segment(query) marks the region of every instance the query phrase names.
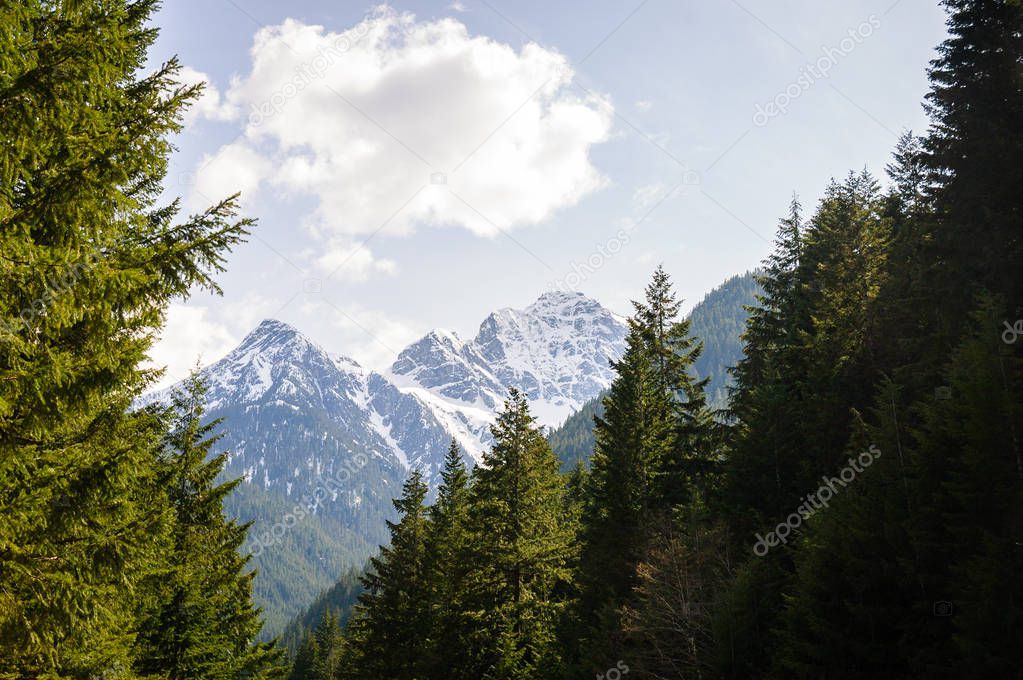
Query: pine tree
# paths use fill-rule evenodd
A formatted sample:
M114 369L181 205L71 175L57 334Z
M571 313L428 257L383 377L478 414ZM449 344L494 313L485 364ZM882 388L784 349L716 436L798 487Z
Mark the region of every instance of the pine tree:
M620 610L638 584L637 567L646 552L653 526L668 522L673 509L705 499L715 465L714 437L718 428L707 408L704 391L707 380L693 379L691 370L702 345L689 335L689 323L678 319L680 304L675 298L668 275L658 267L642 302L635 302L623 357L612 364L617 374L604 404L604 416L595 419L596 448L584 497L579 575L581 591L575 618L586 623L566 632L566 637L573 640L578 663L588 671L605 669L617 659L616 640L620 638Z
M200 90L176 85L177 61L150 68L146 55L158 32L147 24L157 5L156 0L59 3L30 0L0 5L0 307L0 517L0 674L86 677L130 668L134 614L141 596L135 592L163 558L167 513L155 483L155 457L161 441L151 414L128 415L131 400L144 389L152 373L139 369L170 300L196 288L217 289L213 279L228 249L245 235L246 220L237 221L231 199L176 224L177 203L158 205L172 134L180 128L180 113Z
M343 642L336 615L328 611L323 614L319 623L312 633L312 642L313 654L311 659L309 676L302 680L337 680L340 676L338 669L343 651Z
M807 529L807 540L797 556L797 576L787 603L783 641L778 647L779 677L815 677L852 671L896 677L1007 677L1016 672L1021 661L1017 642L1023 629L1019 573L1023 565L1016 541L1023 515L1023 465L1014 435L1023 424L1019 408L1023 363L997 336L1000 309L989 298L974 315L974 330L950 358L944 377L953 399L933 398L912 405L921 427L908 430L900 416L898 386L883 384L869 418L873 425L862 424L849 452L873 446L884 454Z
M251 594L254 572L246 570L248 558L238 554L249 526L224 518L223 502L241 480L216 483L227 461L226 451L212 457L211 451L221 435L215 434L221 420L204 423L206 384L200 373L194 372L183 389L173 394L170 415L173 420L167 435L166 452L162 460L163 480L174 516L170 570L156 576L159 601L140 623L138 668L145 673L161 673L172 679L248 677L278 677L282 670L278 662L282 653L271 644L253 643L262 625L259 610L253 606Z
M430 634L433 629L433 614L431 607L434 597L427 559L427 550L429 529L427 510L424 503L428 490L420 471L413 471L404 483L401 497L394 500L398 522L388 522L391 539L390 545L381 548L379 556L371 559L369 569L363 580L366 591L361 597L350 625L351 633L342 677L375 677L396 680L411 680L425 677L431 650Z
M293 664L288 676L289 680L312 680L316 661L318 653L318 649L315 636L309 632L302 640L294 657Z
M467 593L472 619L472 651L469 657L480 677L507 678L539 678L555 672L562 662L556 643L556 625L565 607L564 584L570 580L575 528L567 521L563 481L559 471L559 462L539 430L535 426L524 395L513 388L492 429L494 445L474 471L470 514L473 530L470 555L475 569Z
M430 521L427 554L431 585L431 626L428 677L442 677L471 680L472 676L464 673L461 662L466 656L468 644L466 634L469 624L464 597L464 591L472 564L468 558L469 506L470 493L469 479L460 446L452 439L441 473L441 482L436 503L429 510Z
M702 342L690 336L690 321L680 317L681 301L676 298L668 274L659 265L648 285L642 302L633 302L634 314L629 323L641 339L650 364L654 386L653 395L664 401L653 408L671 422L670 432L664 440L665 452L656 456L656 504L668 508L691 501L704 485L706 477L713 472L713 444L710 435L714 423L707 408L705 390L709 378L697 379L693 378L693 366L703 349Z
M931 87L925 101L932 124L925 140L923 159L928 172L929 196L935 206L935 224L927 246L928 276L921 284L929 289L938 319L939 343L935 343L943 352L955 344L957 331L966 327L968 312L975 307L974 296L982 287L1010 302L1018 313L1023 294L1023 236L1021 232L1019 187L1023 184L1023 168L1018 161L1023 153L1023 82L1018 75L1023 56L1023 6L1013 0L945 0L949 37L941 44L929 72Z
M641 558L647 538L646 529L652 520L659 459L667 454L671 423L664 412L666 402L653 377L653 368L639 332L634 329L626 339L626 351L621 359L612 364L617 374L605 401L603 417L595 419L596 448L591 463L592 467L585 492L581 537L580 580L582 591L578 619L599 624L581 633L591 639L593 648L605 646L607 634L618 626L614 611L636 584L635 566Z

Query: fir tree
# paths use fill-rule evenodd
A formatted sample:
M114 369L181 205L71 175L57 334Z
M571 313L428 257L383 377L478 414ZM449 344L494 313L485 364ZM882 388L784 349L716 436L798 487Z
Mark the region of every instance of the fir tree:
M212 457L211 450L221 436L214 433L221 420L204 423L206 384L197 371L187 381L184 390L173 393L170 414L172 419L163 459L164 483L174 516L172 557L169 572L156 575L159 602L140 623L138 668L145 673L162 673L175 680L189 678L278 677L282 669L277 662L282 654L270 644L253 642L262 625L259 610L252 604L251 593L254 572L246 570L248 558L238 554L249 526L224 518L223 501L241 480L216 483L227 461L226 451Z
M177 203L158 205L172 134L180 129L180 113L201 89L176 85L177 60L151 68L145 61L158 32L147 24L157 5L156 0L59 3L31 0L0 5L0 221L0 489L0 657L0 674L97 676L131 667L133 618L146 575L159 568L167 534L167 513L155 484L155 457L161 441L150 414L127 415L132 399L143 390L152 374L140 368L170 300L196 288L217 289L212 277L220 268L227 250L244 235L247 222L237 220L232 199L176 224Z
M634 315L630 320L630 327L642 339L644 351L650 364L653 383L651 398L660 398L664 403L653 408L671 423L667 436L663 438L664 452L653 455L656 462L656 503L668 508L690 501L712 471L713 445L709 437L713 422L706 407L705 389L710 378L694 379L692 367L703 349L702 342L690 336L690 321L680 318L681 301L675 297L669 275L659 266L646 289L644 301L634 303Z
M556 644L557 623L565 607L564 584L572 578L569 567L572 561L575 527L567 521L563 482L557 459L529 413L525 395L513 389L492 430L494 445L473 473L471 515L473 530L470 556L476 566L467 594L473 632L470 659L481 677L506 678L536 678L555 672L562 660Z
M393 501L399 517L397 522L388 522L391 538L390 546L381 548L379 556L371 559L370 567L363 579L365 590L353 616L353 628L342 677L376 677L396 680L421 678L425 676L431 649L429 637L433 629L431 604L433 597L427 553L429 527L427 511L424 503L428 490L419 471L413 471L404 483L401 497Z
M982 287L1012 303L1015 313L1023 299L1023 236L1021 229L1019 186L1023 185L1023 166L1017 161L1023 154L1023 82L1018 74L1023 58L1023 6L1013 0L945 0L949 36L940 46L929 72L931 87L925 101L932 124L924 141L923 161L928 171L929 195L935 208L935 224L925 252L930 266L922 285L928 287L939 318L937 346L944 352L955 343L955 332L967 326L967 314L975 305L974 296Z
M428 677L442 677L470 680L472 676L463 674L461 662L467 651L467 629L470 625L464 601L464 591L472 565L468 558L469 506L470 493L468 472L462 458L463 454L456 441L452 440L441 473L441 482L436 503L429 509L430 522L427 555L431 585L431 626Z

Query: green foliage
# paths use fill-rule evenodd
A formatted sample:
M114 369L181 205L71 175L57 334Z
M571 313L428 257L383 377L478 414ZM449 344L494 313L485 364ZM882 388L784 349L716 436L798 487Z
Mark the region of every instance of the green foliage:
M0 677L87 677L116 672L127 675L133 663L136 612L153 599L146 589L154 574L165 573L175 518L159 484L157 458L162 446L163 423L152 413L129 413L130 404L153 376L140 368L170 300L198 287L217 291L214 279L228 250L244 236L248 221L237 219L233 198L178 222L176 203L158 205L172 133L178 131L181 113L200 88L176 86L177 61L147 66L147 52L158 32L145 24L157 6L154 0L78 2L72 11L54 3L31 0L0 5L0 316L0 612Z
M724 588L719 614L718 673L728 677L1004 677L1018 673L1022 630L1019 545L1023 467L1020 461L1020 350L1000 338L1007 319L1019 318L1021 256L1018 146L1023 130L1023 86L1018 76L1023 57L1023 13L1018 3L952 0L948 5L950 34L932 65L928 104L933 124L924 140L903 134L888 170L894 185L886 195L863 173L831 186L810 223L784 221L778 250L765 269L763 306L751 316L731 410L735 425L720 505L740 543L758 527L773 526L846 457L873 445L884 455L800 528L800 536L738 570L739 577Z
M708 379L696 380L691 377L693 363L699 355L701 344L689 335L690 322L678 319L679 308L664 270L656 270L643 302L634 303L636 313L631 321L625 355L613 364L617 375L604 402L604 415L596 420L596 449L583 497L582 551L579 572L581 593L575 617L581 622L568 628L567 637L576 639L578 662L588 670L613 666L617 652L614 642L622 625L619 612L639 583L638 566L649 548L653 527L666 523L671 527L670 514L676 507L698 505L706 494L715 463L713 448L718 427L706 407L704 389Z
M428 515L424 503L428 490L420 473L414 470L403 485L402 496L393 502L399 516L397 522L387 522L392 538L389 546L381 548L380 555L372 559L363 580L365 590L353 615L351 635L351 653L345 661L344 677L423 678L428 651L428 636L431 630L431 586L429 565L427 561Z
M465 468L462 452L453 441L446 458L435 505L425 508L426 489L419 472L412 473L397 501L398 521L390 524L391 541L371 563L363 582L366 590L361 596L342 639L324 641L329 621L298 644L291 678L310 679L361 677L402 678L530 678L551 676L561 664L561 653L557 644L558 626L571 593L578 500L569 497L567 481L559 472L559 463L529 414L525 396L514 390L493 427L494 446L471 476Z
M740 339L744 331L750 307L756 307L760 287L752 273L733 276L711 291L693 308L688 317L691 324L689 334L703 342L703 350L689 368L693 380L709 379L705 389L708 407L720 409L726 405L732 381L730 371L742 358L743 347ZM603 415L603 402L608 393L604 392L588 402L547 436L551 446L562 462L562 471L570 471L579 461L588 464L595 448L594 419Z
M222 505L233 484L214 484L224 458L204 462L215 424L201 424L201 386L176 400L174 420L155 409L130 413L130 403L152 377L140 367L169 301L197 287L218 290L212 276L221 269L225 252L245 235L246 220L236 220L233 198L176 224L177 204L157 205L170 145L167 136L178 130L181 111L199 90L175 85L176 60L140 76L157 31L146 26L154 1L78 3L66 12L50 3L30 2L0 7L0 114L4 121L0 159L0 395L0 576L0 677L132 676L133 668L167 677L267 677L274 674L276 654L266 646L251 644L261 624L250 598L252 574L243 574L246 559L238 554L246 527L223 520Z
M364 570L352 568L343 573L330 588L320 593L306 610L287 624L280 638L280 645L294 658L298 655L304 642L326 615L334 617L341 628L347 623L360 595L364 592L361 580Z
M248 559L239 553L248 527L224 518L223 500L241 480L216 483L227 461L227 453L211 456L219 421L204 423L206 385L198 374L192 374L184 390L174 394L169 412L171 422L159 466L161 487L165 489L174 518L169 565L152 576L150 601L139 624L136 665L143 674L163 674L172 679L198 678L279 677L281 652L269 644L252 644L262 625L259 611L253 606L251 595L254 572L245 572Z
M289 623L296 617L294 601L314 603L325 591L332 590L340 577L343 581L352 569L361 574L361 569L351 566L374 552L367 541L357 534L359 530L339 518L328 517L327 513L307 514L279 538L267 545L260 543L258 537L264 532L271 530L301 502L294 499L273 499L250 483L238 486L224 504L228 516L252 523L245 551L255 554L249 565L260 574L253 584L254 598L263 605L265 625L260 638L269 639L276 635L287 637L284 632ZM322 612L318 611L306 625L315 626Z
M469 557L477 566L468 585L469 613L473 629L469 657L493 678L531 678L555 668L562 662L556 643L556 625L564 608L564 584L570 580L576 528L567 520L564 481L559 472L559 463L529 414L525 395L513 389L492 430L494 445L473 473L471 512L472 530Z

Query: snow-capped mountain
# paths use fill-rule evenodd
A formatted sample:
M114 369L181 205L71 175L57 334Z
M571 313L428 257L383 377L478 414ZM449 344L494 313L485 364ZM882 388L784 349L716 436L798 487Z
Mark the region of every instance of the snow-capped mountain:
M621 356L627 326L597 302L575 293L546 293L524 310L502 309L485 318L474 338L466 342L450 331L435 330L405 348L383 374L367 370L353 360L327 351L284 322L265 319L229 354L201 371L208 382L208 416L223 418L220 449L231 452L225 476L246 479L233 496L232 509L240 518L256 520L250 538L274 527L289 510L315 496L327 481L347 469L344 485L331 487L327 502L318 503L303 527L288 536L290 560L297 555L321 554L325 534L345 542L348 563L362 561L376 544L386 541L384 520L392 515L391 502L410 468L418 468L434 486L451 438L457 439L471 462L479 462L490 441L489 428L510 387L525 392L541 425L555 426L611 383L610 360ZM293 613L292 598L269 592L260 600L269 609L280 603L283 613ZM323 564L323 556L301 568L320 569L332 579L343 564ZM254 564L265 574L281 566L258 554ZM173 387L144 399L166 401Z
M465 343L451 332L434 331L402 352L391 369L391 376L406 387L410 382L397 380L397 375L406 378L437 395L492 412L503 400L509 388L516 387L527 395L534 414L543 425L557 426L588 400L610 385L613 375L608 361L621 355L627 330L624 322L595 301L578 293L548 292L524 310L503 309L493 313L483 321L475 338Z
M405 348L385 374L368 371L352 359L328 353L287 323L266 319L225 357L202 370L210 387L207 404L211 415L225 418L226 447L231 451L231 470L266 488L283 485L288 496L306 481L303 469L315 476L336 462L325 451L311 452L302 459L289 443L292 436L311 437L311 432L301 433L302 425L321 430L323 442L335 442L327 450L364 452L397 474L411 467L421 468L429 479L435 477L451 437L456 438L473 461L478 462L490 441L489 426L511 387L524 391L540 424L555 426L610 384L613 376L609 363L623 352L626 325L597 302L577 293L550 292L523 310L502 309L485 318L473 340L463 341L454 332L435 330ZM150 398L166 399L167 390Z

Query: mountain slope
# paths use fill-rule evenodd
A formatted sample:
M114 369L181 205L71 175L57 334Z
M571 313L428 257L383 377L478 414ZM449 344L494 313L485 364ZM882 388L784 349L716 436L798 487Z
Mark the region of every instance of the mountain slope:
M752 271L730 278L709 292L691 311L688 316L691 323L690 333L704 343L704 349L693 366L697 377L711 377L707 388L708 402L711 407L719 409L727 406L728 388L733 383L728 370L743 357L742 335L749 315L745 308L758 305L756 296L762 291Z
M547 293L524 310L502 309L486 317L475 337L466 343L449 331L433 331L401 352L388 372L375 374L347 357L330 354L286 323L266 319L224 358L201 370L209 383L208 410L210 417L224 419L218 450L231 452L224 476L245 479L227 505L240 520L254 522L247 547L259 574L255 582L256 601L266 610L268 634L274 634L345 569L363 563L386 537L385 520L392 517L391 498L396 495L409 468L419 468L434 485L451 438L459 440L470 464L477 462L490 442L489 425L511 386L524 391L544 424L555 424L611 384L610 360L622 354L625 324L594 301L575 293ZM167 400L167 391L148 396L147 400Z
M688 316L691 323L690 333L704 342L704 350L694 366L696 377L711 377L707 387L708 403L712 408L721 409L727 404L728 388L732 384L728 369L736 364L743 354L741 337L748 315L744 307L757 304L755 296L761 291L751 272L730 278L710 292L693 309ZM602 393L585 404L548 435L548 440L562 462L563 469L570 469L578 462L587 462L594 449L593 418L602 414Z

